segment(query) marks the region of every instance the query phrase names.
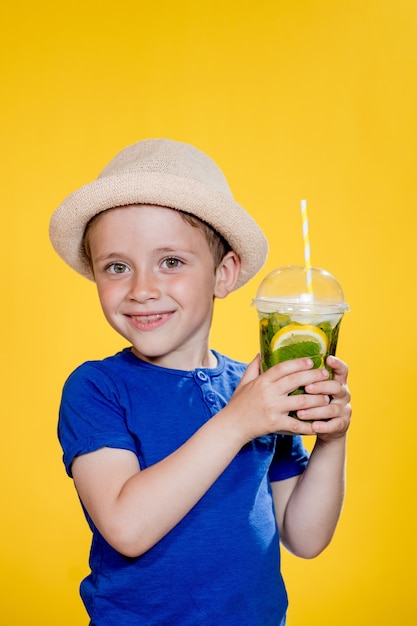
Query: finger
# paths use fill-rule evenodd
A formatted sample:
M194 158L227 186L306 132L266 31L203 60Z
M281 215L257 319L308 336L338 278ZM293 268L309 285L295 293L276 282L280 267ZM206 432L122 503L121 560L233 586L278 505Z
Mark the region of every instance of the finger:
M290 394L300 387L307 388L311 385L318 385L328 380L329 376L328 370L324 368L312 369L305 371L300 371L290 374L283 378L279 385L283 392ZM326 393L322 391L321 393Z
M331 398L327 395L321 395L300 394L293 396L289 396L288 407L289 405L289 412L295 413L299 419L306 420L320 419L320 417L323 413L323 408L329 405Z
M325 435L331 437L344 434L348 431L350 424L352 411L349 404L344 407L343 413L334 417L330 417L325 420L314 420L312 423L312 428L316 434ZM335 407L330 402L329 409L330 410Z
M322 381L314 382L305 386L305 391L309 394L326 394L331 396L334 398L343 398L349 394L347 386L334 379L330 380L326 380Z
M320 435L320 437L323 441L327 436L329 439L333 439L345 434L347 432L349 425L349 421L340 419L331 419L327 421L316 421L312 422L312 429L315 434Z
M312 369L314 364L312 360L313 359L307 358L290 359L277 364L271 367L268 371L270 374L270 376L280 377L291 374L296 372L301 371Z
M312 427L312 422L303 421L287 415L287 416L281 418L279 428L274 432L279 432L280 434L295 435L312 435L316 434Z
M332 370L334 379L342 383L343 384L347 382L348 372L348 367L346 363L340 359L334 356L330 356L326 359L326 363Z
M262 374L262 382L273 385L275 395L287 395L292 393L299 388L317 382L329 379L329 371L325 368L319 368L315 369L313 361L309 358L302 358L283 362L274 366Z
M321 406L318 405L311 408L308 408L298 411L297 416L301 419L308 419L314 421L327 420L329 421L340 422L339 426L342 428L350 419L352 411L349 401L350 397L348 394L343 400L337 400L329 398L329 401Z

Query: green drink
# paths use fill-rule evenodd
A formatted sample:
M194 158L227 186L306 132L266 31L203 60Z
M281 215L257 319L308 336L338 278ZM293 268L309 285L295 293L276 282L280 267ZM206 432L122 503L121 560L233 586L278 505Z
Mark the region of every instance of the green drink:
M326 364L327 357L336 353L339 331L343 315L349 308L340 285L334 277L325 270L317 268L311 268L312 292L308 293L306 288L307 280L307 270L301 266L287 266L278 268L266 276L260 285L254 303L257 309L259 319L261 364L264 371L283 361L304 357L311 357L315 368L326 367L332 376L332 370ZM299 388L293 394L304 393L304 388Z

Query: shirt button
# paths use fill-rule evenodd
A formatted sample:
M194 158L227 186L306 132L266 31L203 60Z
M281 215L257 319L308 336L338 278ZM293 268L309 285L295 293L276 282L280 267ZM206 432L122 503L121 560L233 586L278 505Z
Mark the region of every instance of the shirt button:
M200 371L197 372L197 377L202 381L207 381L208 379L208 377L206 373L200 370Z
M216 395L212 392L208 392L206 395L207 402L214 403L216 399Z

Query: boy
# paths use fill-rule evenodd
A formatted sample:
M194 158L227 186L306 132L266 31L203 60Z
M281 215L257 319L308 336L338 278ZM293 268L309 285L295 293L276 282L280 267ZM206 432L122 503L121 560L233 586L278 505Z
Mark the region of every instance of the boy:
M310 359L286 361L261 374L258 356L247 366L208 349L214 298L223 298L250 279L264 263L268 247L262 232L249 215L235 202L221 171L208 157L188 144L156 139L139 142L118 154L97 179L69 196L51 217L50 236L56 250L75 270L96 282L102 309L109 324L132 345L104 361L87 362L76 370L64 385L58 429L67 473L72 476L93 535L90 559L91 574L81 583L81 596L94 626L167 626L277 626L285 624L287 598L280 571L279 541L297 555L310 559L322 551L330 541L342 508L346 435L350 420L350 396L346 385L347 367L340 359L328 358L336 376L329 382L326 369L313 369ZM317 436L310 459L301 443L301 434ZM307 395L288 396L298 386L305 386ZM297 410L298 420L287 415Z

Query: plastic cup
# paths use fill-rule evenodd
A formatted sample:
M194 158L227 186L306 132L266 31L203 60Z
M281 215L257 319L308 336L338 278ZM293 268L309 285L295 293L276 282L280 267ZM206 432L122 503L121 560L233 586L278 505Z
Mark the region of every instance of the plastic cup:
M311 357L315 368L326 367L332 377L332 369L325 363L328 355L335 355L341 322L344 314L350 307L345 301L342 289L337 280L326 270L318 268L311 268L312 284L312 293L307 292L307 269L302 266L287 265L274 270L265 277L259 286L256 297L253 301L259 315L261 364L264 371L280 362L301 357ZM293 393L304 393L304 389L300 388Z

